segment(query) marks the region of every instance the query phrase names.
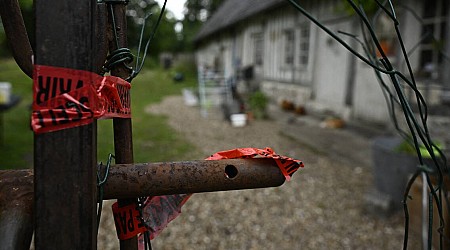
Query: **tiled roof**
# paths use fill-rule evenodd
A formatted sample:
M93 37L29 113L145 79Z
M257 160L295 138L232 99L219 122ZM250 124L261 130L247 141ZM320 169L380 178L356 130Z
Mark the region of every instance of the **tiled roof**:
M198 41L211 35L221 30L229 27L233 25L254 15L264 11L270 8L288 2L285 0L226 0L217 10L208 21L204 23L197 35L196 34L195 40Z

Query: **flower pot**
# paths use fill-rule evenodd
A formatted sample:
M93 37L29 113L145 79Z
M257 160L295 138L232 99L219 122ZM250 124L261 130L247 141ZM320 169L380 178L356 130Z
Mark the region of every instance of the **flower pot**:
M396 148L401 144L403 139L398 137L377 137L372 144L372 157L373 177L375 189L381 193L388 196L392 203L392 207L394 210L402 207L402 201L404 196L404 192L408 181L412 174L418 169L419 163L418 156L396 151ZM425 163L429 166L433 166L432 159L424 159Z
M231 123L233 127L242 127L246 125L247 117L247 115L245 114L232 114L230 118L231 119Z

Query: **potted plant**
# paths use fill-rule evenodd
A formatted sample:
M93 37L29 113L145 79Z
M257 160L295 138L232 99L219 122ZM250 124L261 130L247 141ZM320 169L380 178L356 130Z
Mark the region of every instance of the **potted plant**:
M408 181L412 174L416 172L419 166L419 161L414 148L404 139L400 137L385 136L383 137L378 137L373 140L371 151L372 151L373 176L375 189L389 199L390 208L394 210L400 209L402 206L402 201L404 197L404 192ZM434 163L425 147L420 148L424 163L427 167L433 169ZM438 155L437 149L434 154ZM437 147L441 147L438 143Z
M260 91L255 91L257 92L252 93L249 98L249 104L250 110L252 111L254 119L263 119L267 117L266 111L268 103L268 98L264 93Z

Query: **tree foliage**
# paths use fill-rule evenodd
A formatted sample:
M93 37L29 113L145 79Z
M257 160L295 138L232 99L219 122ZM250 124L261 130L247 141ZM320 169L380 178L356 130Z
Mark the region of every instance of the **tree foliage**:
M193 50L193 41L196 35L203 23L209 19L218 8L222 4L223 0L187 0L185 4L185 9L184 20L182 21L183 29L181 36L183 37L183 43L184 51L189 51Z
M149 49L150 56L157 56L160 52L167 51L175 52L188 51L193 51L192 41L202 25L217 9L224 0L187 0L185 4L185 12L183 20L176 20L173 14L167 9L151 43ZM129 47L134 49L138 47L142 24L145 20L146 24L143 43L145 44L156 23L162 6L153 0L130 0L127 9ZM34 19L33 0L19 0L19 1L32 46L34 45L34 36L33 23ZM8 56L10 55L3 29L0 26L0 56ZM174 30L177 24L183 26L178 32ZM149 13L153 14L146 20L145 18Z
M185 18L189 21L198 21L203 22L210 18L211 16L217 9L223 1L224 0L187 0L185 4L186 13L185 14Z
M185 4L184 20L176 20L173 14L166 10L166 14L158 27L155 37L150 46L150 54L158 54L163 51L180 52L192 51L193 47L192 43L194 38L201 26L214 12L224 0L187 0ZM140 31L143 19L149 12L154 14L147 20L146 33L148 37L151 28L155 24L162 6L161 6L153 0L131 0L128 7L129 27L128 26L130 46L136 47L139 40ZM182 29L175 31L175 27L177 24L182 26Z
M162 8L159 4L152 0L130 0L127 10L128 24L128 33L129 47L137 48L140 38L142 26L145 23L144 35L142 43L145 45L151 34L153 32ZM165 13L162 17L162 19L157 29L153 40L152 40L149 48L150 56L155 56L164 51L177 51L178 49L179 38L174 28L177 21L172 13L166 9ZM149 15L150 15L146 20L145 17Z

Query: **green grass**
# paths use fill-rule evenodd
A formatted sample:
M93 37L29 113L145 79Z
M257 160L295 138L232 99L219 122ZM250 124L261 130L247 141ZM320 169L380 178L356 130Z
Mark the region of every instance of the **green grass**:
M167 125L167 117L149 114L145 113L145 107L150 104L160 102L164 96L180 94L183 87L192 87L196 85L195 73L187 72L185 82L175 84L172 80L173 71L165 71L159 68L155 68L151 70L143 70L137 78L133 80L131 92L132 98L132 113L134 156L135 162L151 162L180 160L184 159L191 160L198 156L198 150L186 141L182 136L178 134ZM12 82L13 93L21 96L22 100L19 105L3 114L4 122L4 138L3 143L0 147L0 169L15 169L32 167L33 151L33 133L30 128L30 107L32 100L32 80L22 73L12 59L0 60L0 81ZM98 161L105 162L109 153L114 153L112 124L112 120L98 120ZM177 68L186 70L190 67L185 66Z
M32 80L22 72L14 62L13 60L2 60L0 63L0 81L5 82L10 82L12 85L12 92L20 96L22 101L15 107L3 113L3 137L0 146L0 169L19 168L28 168L32 162L33 142L33 134L30 127L31 106L32 94Z

